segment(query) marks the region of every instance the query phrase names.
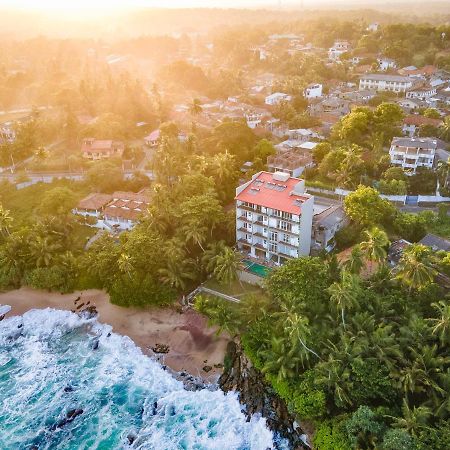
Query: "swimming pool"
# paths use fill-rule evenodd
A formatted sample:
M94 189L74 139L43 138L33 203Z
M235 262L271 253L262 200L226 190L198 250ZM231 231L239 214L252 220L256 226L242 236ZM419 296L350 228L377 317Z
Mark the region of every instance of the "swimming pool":
M245 259L243 262L244 265L246 270L260 277L265 278L267 277L270 272L270 268L267 267L261 264L256 263L250 260Z

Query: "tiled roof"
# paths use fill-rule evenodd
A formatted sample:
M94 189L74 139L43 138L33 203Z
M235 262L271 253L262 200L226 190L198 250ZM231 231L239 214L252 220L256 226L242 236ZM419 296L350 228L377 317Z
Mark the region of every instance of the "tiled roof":
M285 182L274 179L274 174L267 172L260 172L255 178L251 180L245 188L237 195L235 199L241 201L282 211L298 215L301 213L301 205L312 197L307 194L300 195L293 192L298 183L302 181L301 179L290 177Z
M420 115L411 115L406 117L403 121L404 124L409 125L414 125L418 126L423 125L430 125L439 126L443 123L441 119L437 119L425 117Z
M80 201L77 207L78 209L95 210L99 210L109 203L112 199L112 196L109 194L96 193L92 193L85 198Z

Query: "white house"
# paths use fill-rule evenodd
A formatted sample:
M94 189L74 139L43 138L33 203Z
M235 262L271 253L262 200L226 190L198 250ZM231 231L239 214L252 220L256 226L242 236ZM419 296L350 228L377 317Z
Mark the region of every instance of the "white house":
M284 101L290 101L293 97L285 93L277 92L270 95L265 98L265 104L270 105L276 105Z
M406 98L424 100L432 97L436 95L437 91L436 87L434 87L429 83L423 83L422 85L407 92L406 94Z
M94 227L109 230L130 230L138 221L140 216L146 211L150 201L150 197L146 191L143 190L137 193L117 191L112 194L108 194L94 193L81 200L77 206L72 212L79 215L96 218L97 222L93 225Z
M350 44L348 41L344 40L337 40L331 48L329 49L328 54L329 59L333 61L339 60L340 56L344 53L348 52L351 48Z
M373 89L377 91L389 91L398 93L405 92L412 87L412 80L407 77L397 75L377 74L365 74L360 77L359 89L362 90Z
M389 153L392 165L399 166L403 169L406 175L414 175L419 167L431 169L433 168L437 146L437 142L436 139L430 138L418 138L396 137L392 140Z
M377 32L379 27L379 24L375 22L376 23L372 23L368 25L367 30L368 31L373 32Z
M279 173L259 172L253 176L251 180L238 187L236 191L236 232L238 249L245 255L261 260L261 262L269 262L279 265L291 258L308 255L310 252L314 197L305 193L305 180L291 177L286 173Z
M304 94L305 98L309 99L322 97L323 86L324 85L316 83L318 84L311 84L305 89Z
M382 71L387 71L387 70L392 68L393 69L397 67L397 64L395 60L389 58L381 57L379 58L377 58L378 66L379 64L379 69Z

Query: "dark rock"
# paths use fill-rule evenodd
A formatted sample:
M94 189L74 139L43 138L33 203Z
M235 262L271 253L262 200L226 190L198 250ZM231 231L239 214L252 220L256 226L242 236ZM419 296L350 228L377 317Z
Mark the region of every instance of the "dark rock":
M93 350L97 350L99 346L99 339L98 338L94 339L94 340L92 344L92 348Z
M82 317L86 319L90 319L95 318L98 314L98 312L95 306L94 305L90 305L79 311L80 318L81 317ZM81 306L85 304L80 305ZM80 307L76 308L79 309L79 308Z
M66 386L64 389L64 392L71 392L75 389L73 387L69 385L70 386Z
M152 348L153 352L157 354L166 354L168 353L170 349L168 345L159 343L155 343L157 344L153 347Z
M74 301L75 304L79 301L81 297L79 295Z
M157 411L158 405L156 401L153 403L152 414L152 415L156 415L157 413Z
M20 329L23 327L23 323L22 323L18 325L17 328Z
M72 422L76 417L80 415L84 412L83 409L82 409L76 408L78 409L73 409L69 410L66 414L66 417L60 420L49 429L54 432L57 428L61 428L67 424Z
M110 337L111 335L110 331L109 333L108 331L107 337Z
M219 386L224 392L235 391L239 392L239 399L242 404L246 405L245 413L248 419L254 414L259 414L265 418L268 428L290 441L290 448L297 449L307 449L311 448L304 442L304 432L296 422L295 416L289 412L286 403L279 397L274 392L271 386L266 382L263 374L254 368L244 353L240 343L230 342L227 348L227 358L231 363L226 368L219 379Z
M80 304L75 308L78 310L82 308L82 307L86 304L82 303Z
M224 367L222 363L216 363L218 364L214 364L214 367L218 369L222 369Z
M207 373L211 371L212 370L212 366L208 365L206 365L203 367L203 371Z
M127 435L128 444L131 445L133 444L136 439L136 436L133 434L131 433Z

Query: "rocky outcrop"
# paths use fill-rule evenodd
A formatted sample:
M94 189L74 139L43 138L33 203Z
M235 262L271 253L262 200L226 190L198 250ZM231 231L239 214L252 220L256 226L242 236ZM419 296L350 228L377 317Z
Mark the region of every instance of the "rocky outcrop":
M240 345L234 342L229 342L227 350L227 354L230 364L226 366L224 371L219 380L219 386L224 392L235 391L239 393L239 398L241 403L246 405L246 413L249 419L254 414L259 414L266 418L267 426L282 437L288 439L292 449L307 449L311 448L305 442L306 435L296 422L295 416L290 413L285 402L280 398L276 394L271 387L265 380L263 375L260 371L253 367L251 363L244 353Z

